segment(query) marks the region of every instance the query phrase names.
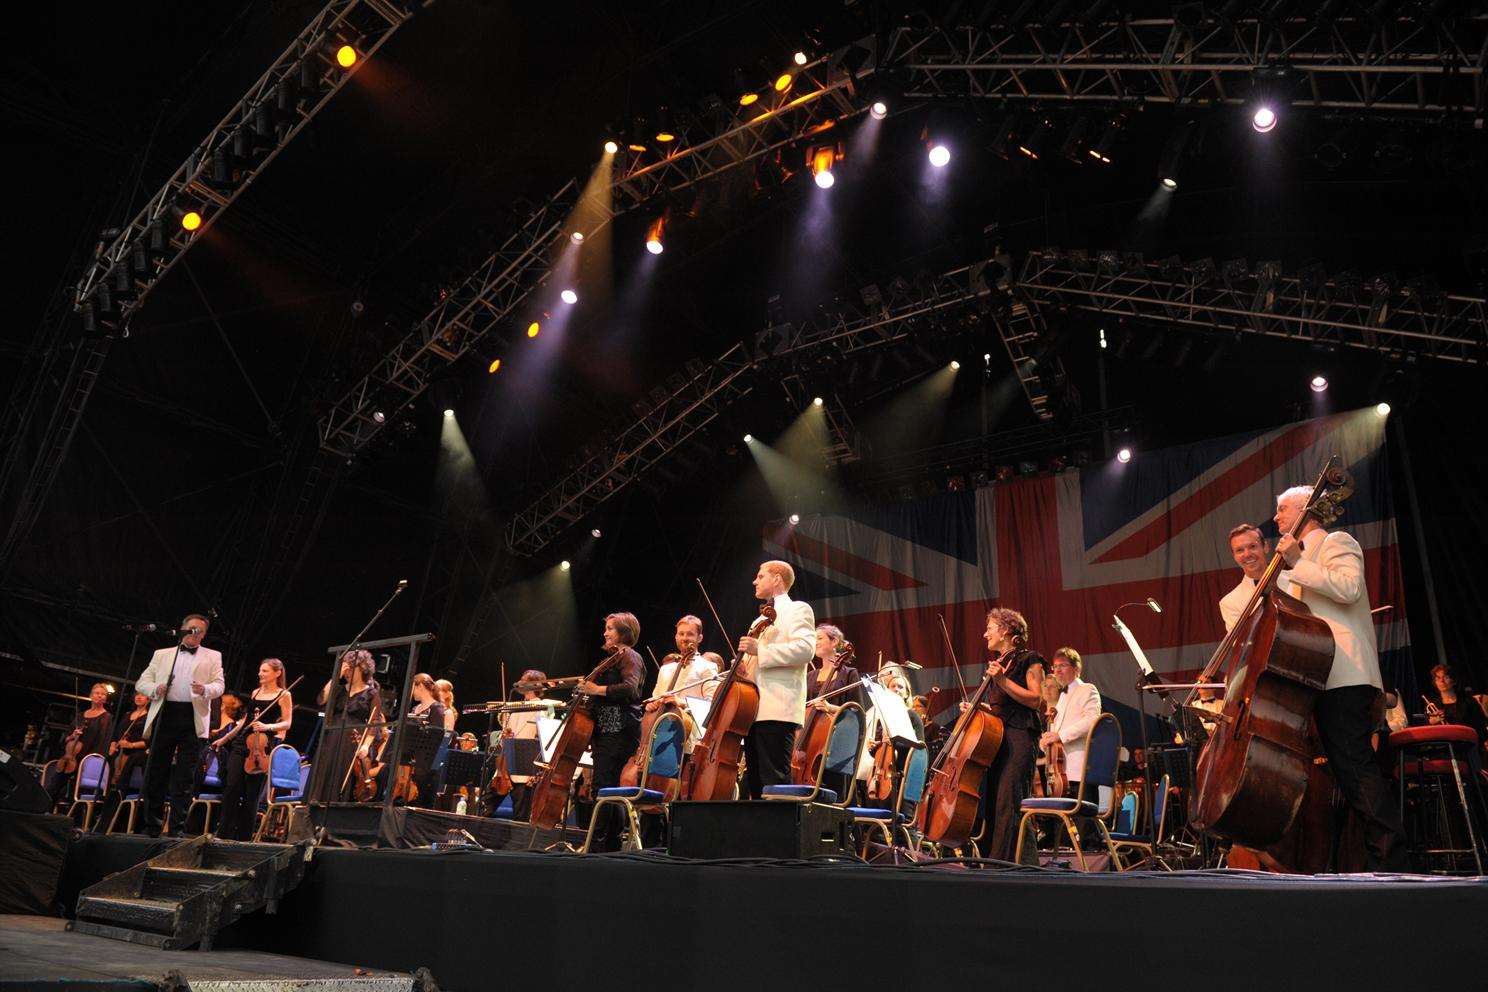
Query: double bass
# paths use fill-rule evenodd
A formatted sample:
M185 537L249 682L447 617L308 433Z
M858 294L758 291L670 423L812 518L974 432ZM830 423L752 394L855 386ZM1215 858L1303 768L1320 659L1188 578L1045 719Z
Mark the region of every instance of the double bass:
M825 757L829 742L832 724L831 716L820 708L809 708L802 728L797 734L792 754L791 769L791 782L800 785L810 785L816 782L820 766ZM836 653L834 661L834 679L845 666L854 660L855 650L851 643L844 640Z
M753 680L756 659L750 655L740 656L734 651L734 662L716 690L700 739L694 746L684 769L680 790L681 797L688 800L726 800L732 798L737 782L744 739L755 721L760 699L759 688ZM747 636L757 638L776 620L776 612L769 600L761 603L759 616L750 627ZM723 628L714 610L715 621Z
M1283 841L1292 829L1308 792L1320 793L1333 777L1318 761L1312 714L1332 668L1335 646L1330 627L1299 599L1277 589L1277 577L1285 566L1279 552L1273 555L1239 619L1196 681L1209 683L1222 669L1228 673L1223 709L1215 715L1217 725L1199 755L1189 807L1190 821L1198 827L1244 847L1264 850ZM1327 527L1337 518L1354 484L1335 456L1329 459L1289 535L1296 538L1310 518Z
M970 838L980 804L982 784L987 771L1001 747L1004 734L1004 721L982 707L996 673L990 667L975 692L971 695L930 768L925 790L916 812L916 826L925 839L933 843L957 847L963 847ZM942 630L958 676L960 670L942 618Z
M579 695L568 708L554 743L551 759L533 782L530 821L533 826L548 829L555 828L563 821L569 794L581 758L588 747L596 725L595 704L591 696ZM605 658L583 681L592 682L618 663L622 651L617 650Z

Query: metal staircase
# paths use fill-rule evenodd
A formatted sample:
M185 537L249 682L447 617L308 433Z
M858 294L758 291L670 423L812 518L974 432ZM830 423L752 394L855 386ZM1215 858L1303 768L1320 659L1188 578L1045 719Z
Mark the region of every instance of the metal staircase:
M86 888L79 896L73 930L173 950L199 945L204 950L210 949L215 934L246 914L262 909L275 913L279 899L298 884L304 874L308 845L259 844L225 841L203 836L182 842L158 856Z

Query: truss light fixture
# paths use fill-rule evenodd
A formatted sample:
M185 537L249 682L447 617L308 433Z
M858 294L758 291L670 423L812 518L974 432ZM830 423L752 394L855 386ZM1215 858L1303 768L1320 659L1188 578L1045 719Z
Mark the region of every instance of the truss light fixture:
M659 255L663 253L664 249L663 237L666 224L666 214L659 217L649 226L645 243L646 250L653 255Z
M189 232L195 231L200 228L203 219L200 213L194 210L185 212L181 218L181 227L185 230Z
M491 360L488 366L488 374L494 374L500 370L503 361L498 357Z
M751 433L747 433L743 435L743 439L744 443L748 444L753 442L753 437Z
M528 339L535 338L540 334L540 321L534 321L529 324L526 332Z
M570 289L566 289L558 294L558 298L570 306L572 306L579 301L579 294Z
M570 238L571 243L575 245L580 245L584 242L585 238L584 234L580 231L575 231L571 233Z
M950 369L953 371L958 371L961 367L961 363L957 360L952 360L949 364Z
M930 164L936 168L942 168L949 164L951 157L950 150L944 144L936 143L930 149L928 153L928 159Z
M592 537L597 539L602 537L602 530L597 527L591 529L590 533Z
M1274 109L1268 105L1263 104L1254 110L1251 121L1253 129L1259 133L1268 133L1274 129L1278 121L1278 117Z
M806 53L798 50L794 53L793 58L794 64L798 66L805 66L808 61L808 57Z
M759 93L751 90L742 93L739 98L739 105L742 107L747 107L752 105L758 101L759 97Z
M1170 191L1177 190L1184 166L1193 153L1198 131L1197 121L1189 121L1172 134L1167 141L1159 159L1158 174L1162 187Z
M886 102L882 100L875 100L870 107L870 116L875 120L882 120L887 117L889 108Z
M822 189L829 189L834 185L835 179L832 168L838 157L837 150L831 146L822 146L811 150L808 159L809 167L816 185Z
M1376 405L1375 412L1379 417L1384 418L1391 412L1391 407L1389 403L1382 401Z
M789 522L792 526L799 524L800 520L800 515L794 513L789 516Z
M1320 373L1311 378L1309 385L1311 390L1316 393L1320 393L1324 392L1328 389L1329 383L1328 379Z
M788 72L784 72L777 76L773 84L773 88L777 93L784 94L788 92L793 85L794 78L792 73Z
M372 418L376 424L381 425L385 423L387 418L385 413L379 409L373 412Z
M570 561L566 560L562 560L559 566L561 570L566 572L571 569L571 565Z
M1116 458L1117 457L1118 462L1125 464L1130 462L1132 457L1132 452L1130 448L1124 447L1118 451Z
M335 55L336 62L342 69L350 69L358 62L359 55L356 49L352 45L344 44L337 48Z
M813 405L816 407L822 407L824 404L824 399L819 396L813 398Z
M455 415L455 411L451 408L446 408L443 412L445 419L453 419Z

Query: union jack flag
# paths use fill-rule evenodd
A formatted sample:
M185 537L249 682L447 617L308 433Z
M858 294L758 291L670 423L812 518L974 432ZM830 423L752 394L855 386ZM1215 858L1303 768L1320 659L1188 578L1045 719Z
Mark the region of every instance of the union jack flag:
M875 660L913 660L925 667L912 678L918 693L940 686L930 705L942 721L954 715L962 685L977 685L985 663L985 611L996 604L1017 609L1030 621L1030 645L1048 657L1058 646L1073 646L1083 655L1085 678L1099 686L1107 710L1120 717L1129 738L1137 732L1136 664L1110 621L1118 607L1152 598L1163 607L1160 615L1143 606L1122 613L1158 673L1168 680L1188 680L1204 666L1224 634L1217 603L1242 578L1228 548L1228 532L1239 522L1255 523L1274 540L1274 497L1289 486L1312 483L1329 455L1338 454L1355 477L1356 489L1336 527L1348 530L1363 546L1371 605L1392 607L1375 618L1385 682L1408 692L1413 687L1399 550L1387 469L1384 418L1369 409L1137 455L1128 463L1108 462L844 516L803 517L797 526L766 531L765 552L797 567L800 594L811 602L819 622L837 623L857 647L860 669L873 670ZM961 669L958 680L937 618L943 616Z

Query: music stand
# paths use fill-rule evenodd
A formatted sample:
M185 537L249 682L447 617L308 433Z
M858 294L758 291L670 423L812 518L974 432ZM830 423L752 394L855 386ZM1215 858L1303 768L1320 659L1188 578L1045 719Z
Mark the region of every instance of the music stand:
M488 758L487 752L473 751L451 750L447 755L445 766L445 794L451 793L464 786L482 790L490 779L482 777L483 768Z

